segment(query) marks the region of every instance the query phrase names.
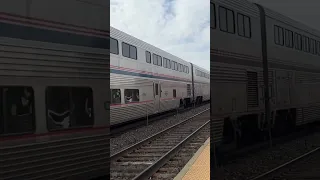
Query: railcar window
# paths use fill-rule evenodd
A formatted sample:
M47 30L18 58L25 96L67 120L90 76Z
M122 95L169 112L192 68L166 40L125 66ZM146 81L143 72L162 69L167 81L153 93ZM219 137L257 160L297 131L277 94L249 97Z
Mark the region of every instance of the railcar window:
M14 87L0 87L0 108L1 106L0 113L0 134L12 134L31 133L35 128L35 122L34 99L34 90L30 87L25 87L18 86Z
M139 94L139 89L125 89L124 92L125 99L124 99L126 104L133 102L139 102L140 97Z
M128 44L124 42L122 42L122 55L125 57L133 59L135 59L136 61L137 57L137 48L135 46Z
M134 59L137 59L137 48L134 46L130 46L130 57Z
M285 29L285 45L290 48L293 48L293 32L287 29Z
M147 63L151 63L151 53L148 51L146 51L146 61Z
M234 12L230 10L227 10L227 16L228 30L229 33L235 33L235 23L234 16Z
M124 43L122 43L122 54L125 58L126 57L130 58L130 46L128 44Z
M228 31L227 24L227 9L223 7L220 6L219 9L219 22L220 30L226 32Z
M317 47L318 51L317 50L318 54L319 56L320 54L320 42L318 41L317 40L317 45L318 49Z
M118 40L114 39L115 38L110 38L110 53L115 54L117 54L118 56L119 53Z
M184 65L180 64L180 70L178 71L183 72L183 66Z
M295 49L300 50L302 50L302 36L300 34L296 33L295 34L295 40L294 45L295 43Z
M177 62L175 62L175 69L177 72L179 67Z
M250 17L246 16L244 16L244 25L245 33L245 37L250 38L251 38L251 22Z
M170 69L171 69L171 60L167 59L167 68Z
M155 83L155 95L159 95L159 87L158 83Z
M310 39L310 51L312 54L316 54L316 41L314 39Z
M162 66L162 57L160 56L158 56L158 66Z
M173 89L173 98L176 98L176 89Z
M235 27L234 12L231 10L221 6L219 8L219 20L220 30L226 32L234 34L235 32Z
M188 65L186 71L188 75L189 73L189 68Z
M111 89L111 104L121 104L121 90L119 89Z
M87 87L48 87L46 91L47 121L48 128L50 131L55 130L72 128L92 126L94 124L93 107L93 93L91 88Z
M211 8L210 13L211 11L211 18L210 16L211 23L210 21L211 27L211 28L216 29L216 15L215 4L214 3L210 3Z
M309 38L305 36L302 36L302 41L303 51L308 52L310 52L310 49Z
M171 63L169 59L165 58L163 58L163 66L166 68L171 69Z
M283 46L284 44L284 33L283 28L275 25L274 28L274 38L275 44Z
M251 38L251 26L250 17L247 16L240 13L238 13L237 16L238 31L238 35L244 37Z
M175 61L170 61L172 62L171 67L172 70L175 70Z
M153 54L153 64L156 65L159 63L156 61L158 61L157 56L156 54Z
M238 35L243 36L245 35L244 30L244 16L242 14L238 13L237 16L237 21L238 31Z

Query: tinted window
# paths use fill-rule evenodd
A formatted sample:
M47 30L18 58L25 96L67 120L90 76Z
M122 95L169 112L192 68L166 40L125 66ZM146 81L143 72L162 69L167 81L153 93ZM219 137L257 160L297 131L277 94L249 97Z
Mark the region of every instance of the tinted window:
M156 62L158 61L157 56L156 54L153 54L153 64L155 65L159 64Z
M308 52L310 52L310 47L309 38L305 36L302 36L302 41L303 51Z
M125 57L133 59L137 59L137 48L135 46L122 42L122 55Z
M238 35L243 36L245 36L244 27L244 16L243 15L238 13L237 19L238 21L237 20L238 24L237 22L238 26Z
M49 130L66 129L76 127L92 126L94 122L93 111L93 94L91 88L83 87L48 87L46 91L47 118L48 128Z
M211 28L215 29L216 27L216 15L215 4L211 3L210 6L211 4L211 11L210 9L211 14L210 21Z
M176 98L176 89L173 89L173 98Z
M300 50L302 50L302 36L300 34L296 33L295 34L295 44L294 42L295 46L295 49Z
M287 29L285 29L285 45L290 48L294 47L293 46L293 32Z
M246 16L244 16L244 23L245 37L250 38L251 38L251 24L250 17Z
M151 53L147 51L146 52L146 61L147 63L151 63Z
M119 54L118 41L116 39L110 38L110 53L115 54Z
M228 31L227 24L227 9L223 8L224 7L219 7L219 22L220 30L226 32Z
M126 57L130 58L130 46L128 44L124 43L122 43L122 54L125 58Z
M162 57L160 56L158 56L158 66L162 66Z
M171 62L168 58L167 61L167 68L171 69Z
M121 104L121 90L119 89L111 89L111 104Z
M126 89L124 90L124 94L125 98L124 99L126 104L134 102L139 102L139 97L140 99L139 93L139 89Z
M130 58L135 59L137 59L137 48L134 46L130 46Z
M227 16L228 30L229 33L235 33L235 23L234 16L234 12L230 10L227 10Z
M310 39L310 51L312 54L316 54L316 41L314 39Z
M320 42L318 41L317 40L317 45L318 49L317 47L318 51L317 49L318 55L320 55Z
M278 26L274 26L274 38L275 44L280 45L284 45L284 35L283 28Z
M251 37L251 26L250 17L247 16L242 14L238 13L237 18L238 22L237 20L238 28L238 35L249 38Z
M159 95L159 90L158 92L159 86L156 82L155 84L155 95Z
M0 134L13 134L30 133L35 130L35 122L34 99L34 90L30 87L22 87L16 86L14 87L0 87Z

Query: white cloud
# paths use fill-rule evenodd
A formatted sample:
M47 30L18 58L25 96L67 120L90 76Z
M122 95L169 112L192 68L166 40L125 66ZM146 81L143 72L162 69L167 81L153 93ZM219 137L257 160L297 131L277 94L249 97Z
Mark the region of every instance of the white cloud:
M210 71L210 0L126 0L111 0L110 10L111 19L110 24L114 27L153 45L185 60L193 63Z

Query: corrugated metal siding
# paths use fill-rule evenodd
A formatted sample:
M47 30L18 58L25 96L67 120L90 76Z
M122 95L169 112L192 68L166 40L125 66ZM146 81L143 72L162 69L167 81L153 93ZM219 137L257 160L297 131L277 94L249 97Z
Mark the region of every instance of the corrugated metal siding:
M223 137L223 130L224 120L222 119L212 119L211 117L210 126L210 134L211 142L214 143L218 143L222 141Z
M245 69L234 67L225 67L213 65L211 65L211 78L212 82L246 82L246 73Z
M0 43L0 76L19 76L36 77L69 78L96 79L109 79L109 74L107 70L110 66L107 51L99 53L90 52L90 47L85 51L77 50L74 47L74 50L56 49L52 49L44 47L34 46L25 46Z
M109 138L106 132L99 135L83 135L76 138L65 138L61 140L52 141L41 143L34 143L27 145L21 145L12 147L0 148L0 152L1 156L0 161L0 180L25 179L64 179L81 174L85 175L81 173L99 172L103 171L108 172L109 164L108 157L109 159Z
M258 107L259 106L258 93L258 73L256 72L249 72L248 70L247 75L247 94L247 104L248 108Z
M319 121L320 117L320 106L313 106L311 107L298 108L297 111L297 118L296 125L301 125L309 123L316 121Z

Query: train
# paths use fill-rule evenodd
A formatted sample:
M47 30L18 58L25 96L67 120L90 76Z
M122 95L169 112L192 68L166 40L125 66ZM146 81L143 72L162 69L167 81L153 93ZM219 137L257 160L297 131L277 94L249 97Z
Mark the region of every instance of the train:
M207 70L173 55L113 27L110 27L110 87L111 91L110 120L111 126L121 125L134 120L166 112L180 107L184 108L210 100L210 72Z
M263 6L246 0L210 0L211 14L211 44L210 57L211 87L211 107L211 141L219 147L230 142L240 142L247 138L258 138L267 134L275 135L318 121L320 117L320 98L318 94L320 90L320 31L312 28Z
M27 180L36 179L88 179L109 175L109 134L110 130L109 115L109 94L110 89L109 54L109 23L105 20L109 7L108 2L96 0L94 4L83 1L69 1L62 4L55 1L22 1L18 3L5 0L0 2L0 125L0 180L23 179Z

